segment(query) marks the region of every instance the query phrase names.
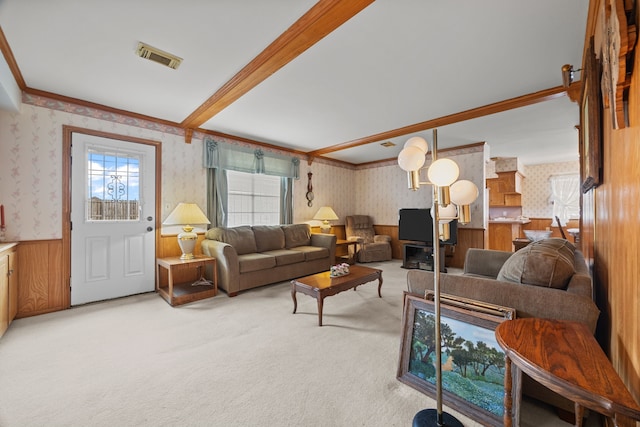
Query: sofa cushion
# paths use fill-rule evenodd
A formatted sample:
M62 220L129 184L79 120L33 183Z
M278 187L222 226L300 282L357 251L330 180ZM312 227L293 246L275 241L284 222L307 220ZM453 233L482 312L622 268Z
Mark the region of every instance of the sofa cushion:
M240 255L238 256L239 270L240 273L245 273L253 271L262 270L272 268L276 266L276 257L258 253L247 253L249 254Z
M305 261L308 261L325 258L329 257L329 251L327 248L311 246L298 246L292 249L295 251L298 251L304 254Z
M574 273L575 273L574 262L575 247L569 242L563 239L552 238L534 242L516 252L507 259L498 273L498 280L559 289L565 289Z
M311 235L310 226L307 224L292 224L282 226L283 231L285 236L285 246L287 249L294 248L301 246L310 245Z
M276 259L276 265L286 265L303 262L305 261L305 257L303 252L294 250L279 249L263 252L261 254L272 256Z
M285 235L280 225L272 226L262 225L252 227L254 234L257 248L257 252L264 252L273 250L282 249L285 247Z
M230 244L236 251L238 255L240 255L257 252L257 248L253 230L252 230L251 226L237 226L239 227L225 228L220 228L216 227L208 230L205 235L205 239L215 240Z

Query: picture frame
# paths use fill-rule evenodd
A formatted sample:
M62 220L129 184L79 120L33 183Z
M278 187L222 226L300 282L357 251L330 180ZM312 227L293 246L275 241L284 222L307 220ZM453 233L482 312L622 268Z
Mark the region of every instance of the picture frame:
M448 296L441 296L441 329L443 357L442 382L443 404L450 407L471 418L486 425L502 425L504 409L504 373L505 355L495 338L495 328L502 322L515 317L514 309ZM431 295L424 298L405 292L402 328L402 336L397 377L399 381L435 399L436 394L434 361L435 305ZM455 306L449 303L454 300L458 300Z
M583 72L583 83L580 113L580 142L579 147L581 182L581 187L583 194L601 184L602 166L602 102L600 84L601 69L595 55L592 38L586 54L585 68Z

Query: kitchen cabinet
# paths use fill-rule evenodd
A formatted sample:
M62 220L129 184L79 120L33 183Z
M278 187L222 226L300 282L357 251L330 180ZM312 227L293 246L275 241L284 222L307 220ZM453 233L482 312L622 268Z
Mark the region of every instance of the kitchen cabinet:
M0 244L0 337L4 334L15 317L17 313L18 301L17 258L16 244Z
M502 220L498 221L489 221L488 231L489 230L489 249L513 252L514 250L514 246L513 241L519 238L521 234L522 225L531 222L528 220Z
M491 178L486 180L486 186L489 191L489 206L521 206L521 200L522 182L523 176L517 171L511 171L509 172L497 172L498 178Z

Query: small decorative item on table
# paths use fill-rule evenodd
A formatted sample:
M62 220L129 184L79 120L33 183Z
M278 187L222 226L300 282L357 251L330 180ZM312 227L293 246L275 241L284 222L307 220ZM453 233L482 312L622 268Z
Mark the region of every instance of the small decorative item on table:
M332 266L331 265L330 273L330 277L337 277L344 276L349 274L349 264L345 263L341 263L343 264L339 264Z

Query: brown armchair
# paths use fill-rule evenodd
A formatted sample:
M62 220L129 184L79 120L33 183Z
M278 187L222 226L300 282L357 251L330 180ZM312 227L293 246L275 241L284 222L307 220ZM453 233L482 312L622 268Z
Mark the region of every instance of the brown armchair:
M374 229L371 217L364 215L353 215L346 217L346 224L345 229L347 241L358 241L356 257L357 261L361 263L392 260L391 237L387 235L376 235Z

